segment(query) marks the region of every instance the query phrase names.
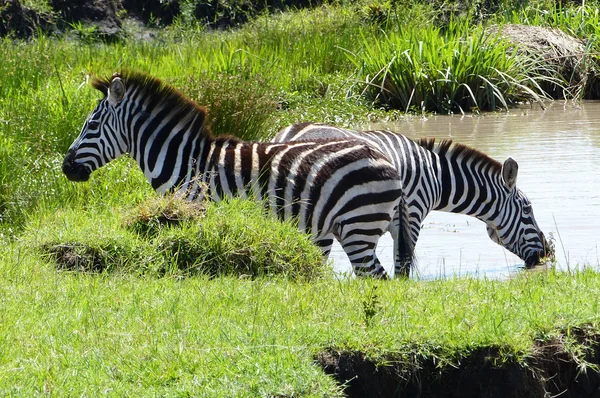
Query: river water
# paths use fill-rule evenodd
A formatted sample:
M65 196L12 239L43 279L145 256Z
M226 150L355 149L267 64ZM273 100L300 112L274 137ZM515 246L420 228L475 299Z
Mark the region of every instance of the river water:
M553 102L542 109L538 106L529 106L493 114L414 117L393 124L361 126L365 129L386 128L399 132L411 138L429 137L446 138L474 147L503 162L509 155L519 163L517 186L531 199L537 223L547 236L552 235L555 241L557 268L566 270L589 266L598 267L600 260L600 102ZM489 239L483 222L469 216L433 211L425 220L416 249L417 267L410 273L413 278L428 279L448 277L455 275L473 275L490 278L505 278L521 271L523 261ZM392 264L392 239L387 233L379 242L377 253L383 265L390 271ZM332 251L334 266L341 273L352 272L349 263L341 247L336 243Z

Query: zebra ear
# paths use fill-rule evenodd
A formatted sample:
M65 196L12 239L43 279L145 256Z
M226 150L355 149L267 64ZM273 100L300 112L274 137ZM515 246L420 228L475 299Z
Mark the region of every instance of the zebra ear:
M120 77L115 77L111 82L108 91L108 100L113 106L118 104L123 98L125 94L125 85Z
M516 185L517 176L518 172L518 165L516 161L509 156L505 161L502 167L502 176L505 184L508 188L512 190Z

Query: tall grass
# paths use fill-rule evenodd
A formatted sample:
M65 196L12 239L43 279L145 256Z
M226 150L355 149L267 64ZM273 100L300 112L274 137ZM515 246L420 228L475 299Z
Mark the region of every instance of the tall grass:
M353 127L381 118L397 117L396 113L384 113L380 107L420 112L455 112L506 108L518 100L540 100L539 79L527 73L538 67L533 60L516 57L508 44L488 34L483 26L453 20L439 27L426 25L438 12L433 6L416 1L406 6L383 2L338 6L330 5L274 15L263 15L234 31L209 31L197 26L180 23L149 40L124 39L110 44L51 37L41 35L27 42L4 39L0 42L0 140L4 145L0 152L0 218L7 228L20 228L31 213L42 204L61 207L83 199L60 174L60 158L74 138L99 95L86 84L89 74L109 75L122 68L138 69L164 79L209 108L209 119L216 134L233 134L248 140L266 140L280 128L294 122L313 120ZM580 17L576 30L591 37L597 37L592 7L580 12L567 10L554 13L565 25ZM115 174L136 175L116 165Z
M423 28L403 30L382 37L374 43L370 37L363 37L364 49L355 62L360 69L365 85L364 92L377 102L389 108L420 112L431 111L445 113L506 109L517 101L539 101L545 97L534 76L527 75L524 60L519 59L514 46L489 33L481 26L470 29L467 23L442 32L441 28Z

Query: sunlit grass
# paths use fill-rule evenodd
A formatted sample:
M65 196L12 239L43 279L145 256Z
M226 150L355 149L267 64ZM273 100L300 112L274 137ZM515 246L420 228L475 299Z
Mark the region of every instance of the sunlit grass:
M434 26L426 24L436 16L434 8L417 2L406 9L372 4L372 8L332 6L259 18L236 31L224 32L178 26L147 42L128 39L109 44L40 36L27 42L4 40L0 42L0 292L0 395L117 396L342 396L341 388L315 364L315 355L324 350L360 351L381 363L405 363L409 373L419 368L420 361L434 360L442 366L455 363L478 347L500 346L501 360L526 364L535 341L546 341L572 327L588 325L597 330L600 277L594 270L524 274L507 281L467 278L428 281L372 281L323 277L299 279L290 270L265 267L286 262L316 266L315 252L290 224L281 229L250 204L212 208L212 219L149 231L132 228L122 209L137 209L137 215L149 213L147 200L157 197L135 163L128 156L98 170L86 184L69 183L61 171L62 157L100 95L86 83L89 72L106 76L122 68L138 69L170 82L197 101L206 103L215 134L236 134L248 139L266 139L284 125L307 120L324 121L348 127L397 115L378 109L380 105L416 112L454 112L506 108L516 101L540 99L536 77L526 73L538 66L513 56L511 47L476 24ZM596 6L551 11L511 8L504 2L504 22L515 22L507 16L542 25L558 26L588 40L590 63L597 48L598 27ZM101 269L65 268L39 250L54 245L72 246L74 258L95 252L107 266ZM245 260L253 264L244 273L230 267ZM200 271L201 264L224 272ZM581 347L575 343L569 348L575 356Z
M97 202L86 210L69 208L51 212L43 217L34 217L24 232L23 244L54 261L57 269L84 272L109 272L156 276L228 276L253 277L280 276L295 280L310 280L330 274L332 270L324 261L321 251L311 243L308 236L299 232L292 222L283 223L268 215L258 203L239 199L228 200L220 204L210 203L189 203L173 197L161 198L151 198L141 202L138 206L103 206Z
M443 32L438 28L421 28L384 35L373 46L366 47L356 62L365 83L364 92L369 94L376 102L388 107L405 111L425 112L430 111L445 113L506 109L519 101L541 101L546 97L536 81L537 76L528 75L525 65L526 59L519 59L515 46L491 34L481 27L471 28L466 24Z
M7 394L30 395L51 391L59 395L96 395L110 390L110 394L147 396L183 394L217 396L340 396L340 389L313 361L318 352L332 350L362 352L376 362L402 364L407 377L415 376L424 361L434 361L442 369L479 348L492 345L499 348L498 367L505 361L525 365L534 353L534 344L562 335L566 350L577 357L582 344L568 338L568 329L583 325L598 328L600 274L590 269L571 273L556 272L525 274L508 281L462 278L424 282L319 279L309 283L294 283L278 278L265 279L152 277L118 272L95 274L56 270L55 266L17 242L2 250L0 290L3 298L0 355L0 391Z

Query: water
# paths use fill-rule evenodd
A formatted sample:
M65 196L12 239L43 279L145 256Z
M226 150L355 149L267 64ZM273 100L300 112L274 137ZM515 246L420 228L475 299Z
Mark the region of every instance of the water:
M429 137L446 138L474 147L502 162L510 155L520 164L517 185L531 200L538 224L547 237L551 234L555 238L557 269L572 269L600 264L600 102L567 103L554 102L545 109L526 107L499 114L417 117L393 124L364 126L365 129L386 128L399 132L411 138ZM524 261L488 239L483 222L472 217L442 212L432 212L425 220L416 249L417 267L412 276L427 279L467 274L496 278L509 277L521 269ZM379 242L377 254L388 271L392 266L392 239L387 233ZM350 265L341 247L337 244L332 252L336 270L350 273Z

